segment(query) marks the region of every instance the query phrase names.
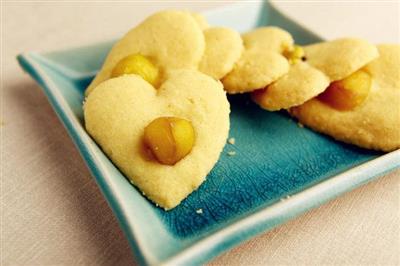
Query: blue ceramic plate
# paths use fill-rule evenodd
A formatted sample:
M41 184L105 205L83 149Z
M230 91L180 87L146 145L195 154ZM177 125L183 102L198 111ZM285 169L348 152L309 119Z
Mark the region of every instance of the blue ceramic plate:
M143 264L200 264L247 239L282 223L347 191L351 190L400 165L400 151L385 154L366 150L337 142L330 138L299 126L284 112L267 112L257 107L244 95L229 97L232 109L230 136L236 139L236 145L227 145L218 162L203 185L176 208L167 212L156 207L140 194L116 168L86 133L83 125L82 104L84 90L103 61L113 42L64 51L41 54L27 53L17 57L21 65L40 85L78 148L119 221L139 262ZM317 41L321 39L283 15L268 3L241 3L206 13L211 25L224 25L243 31L262 25L277 25L286 29L293 34L297 43L304 44ZM236 151L236 156L227 156L227 151Z

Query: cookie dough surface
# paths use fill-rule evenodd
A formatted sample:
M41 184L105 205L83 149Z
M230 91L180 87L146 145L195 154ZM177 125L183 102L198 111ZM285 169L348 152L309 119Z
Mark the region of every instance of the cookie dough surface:
M199 70L204 73L216 79L220 79L233 69L235 63L240 57L243 50L243 45L241 37L239 33L231 29L223 27L212 27L204 30L204 33L206 45L205 51L199 66Z
M279 52L277 53L282 53L286 50L291 49L294 43L292 36L286 31L280 28L270 26L272 27L261 27L246 33L242 35L243 41L246 48L249 49L255 48L260 49L271 50Z
M305 63L299 62L290 68L288 73L266 88L255 92L251 95L254 101L261 106L271 111L274 111L282 109L286 109L303 103L324 91L328 87L330 82L328 77L321 72Z
M290 49L293 44L293 40L290 34L283 30L275 27L263 27L247 33L242 36L245 48L244 51L231 72L226 75L222 80L226 91L231 94L248 92L263 88L270 84L285 74L289 71L289 65L288 61L282 54L286 49Z
M197 71L189 70L173 71L164 83L157 90L137 75L126 75L108 80L100 84L87 98L84 108L85 126L89 133L121 171L150 199L167 210L176 206L203 182L206 176L217 161L227 139L229 128L229 105L221 83ZM143 152L143 144L142 140L144 129L152 120L162 116L173 116L190 120L195 130L195 143L190 153L180 161L173 166L164 165L148 158Z
M205 17L198 13L192 12L191 14L197 23L199 27L200 27L202 31L203 30L207 29L209 26L209 25L206 19L205 18Z
M304 47L305 55L308 63L312 66L318 69L327 75L331 81L341 80L362 67L374 59L378 57L379 53L375 46L364 40L351 38L344 38L326 42L318 43Z
M240 59L236 64L233 70L226 76L222 80L226 91L231 94L249 92L257 89L262 88L276 80L283 75L289 70L289 65L286 59L278 53L266 51L261 52L255 48L251 50L244 50Z
M329 86L330 82L347 77L374 59L378 56L378 51L375 46L363 40L347 38L305 46L304 49L306 61L291 65L288 73L264 89L259 90L253 93L252 97L261 107L270 111L274 111L282 109L286 109L300 105L320 94Z
M123 58L132 54L140 54L146 56L156 65L160 68L162 74L174 69L184 68L189 69L196 69L203 55L205 48L205 41L200 24L204 26L201 20L198 16L194 17L192 13L180 11L161 11L149 17L136 27L131 30L121 39L115 44L109 53L100 71L86 90L86 96L99 84L103 81L109 79L114 66Z
M327 134L338 140L357 145L365 148L386 151L390 151L400 148L400 77L399 73L400 67L400 45L378 45L380 56L362 69L371 74L373 80L373 84L369 95L366 101L361 105L350 111L339 111L321 102L317 99L313 99L298 107L291 109L291 113L302 123L317 131Z

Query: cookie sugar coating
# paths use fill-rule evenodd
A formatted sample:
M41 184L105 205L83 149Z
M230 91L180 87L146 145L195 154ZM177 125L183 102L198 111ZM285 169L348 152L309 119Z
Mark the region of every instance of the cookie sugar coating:
M109 79L114 66L123 58L132 54L140 54L149 58L153 63L159 67L162 73L175 69L183 68L190 69L196 69L202 57L205 47L205 43L203 34L199 24L200 19L194 17L190 12L176 11L161 11L149 17L136 27L131 30L121 39L114 45L107 57L100 71L86 90L86 96L99 84L103 81Z
M129 179L150 199L167 210L176 206L203 182L206 176L217 161L227 139L229 127L229 104L221 83L197 71L191 70L173 71L163 84L157 90L137 75L127 75L107 80L99 85L87 98L84 108L85 126L89 133L108 156ZM191 121L195 132L195 142L191 152L173 166L164 165L148 158L143 151L143 139L144 128L156 118L165 116L178 117Z
M206 45L205 51L199 66L199 70L204 73L211 76L216 79L220 79L233 69L235 63L240 57L243 50L243 43L241 37L239 33L231 29L223 27L213 27L204 30L204 33Z
M232 71L225 76L222 80L226 91L231 94L248 92L265 87L285 74L289 71L289 65L288 61L282 54L286 49L290 49L293 45L293 39L289 33L276 27L263 27L242 35L245 49Z
M300 105L311 99L324 91L329 86L330 82L347 77L374 59L378 56L378 51L376 47L364 40L346 38L332 41L314 44L304 47L306 61L297 63L291 66L288 73L266 88L253 93L252 97L261 107L270 111L274 111L288 108Z
M339 111L323 103L317 99L313 99L298 107L291 109L291 113L302 123L317 131L327 134L338 140L357 145L365 148L386 151L390 151L400 148L400 77L399 73L400 67L400 45L379 45L378 48L380 56L364 67L363 69L371 75L373 80L373 84L369 95L366 101L361 105L350 111Z

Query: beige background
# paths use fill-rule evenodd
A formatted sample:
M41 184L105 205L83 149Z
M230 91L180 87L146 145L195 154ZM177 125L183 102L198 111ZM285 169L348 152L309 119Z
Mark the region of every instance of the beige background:
M157 9L168 7L180 7L202 10L226 4L221 2L196 3L192 2L122 3L92 2L81 3L31 2L2 2L1 14L2 46L1 71L1 109L1 190L1 262L5 265L71 265L75 264L92 265L135 265L126 241L115 219L74 146L40 89L16 64L15 55L22 52L35 50L39 51L54 50L106 40L119 36L148 14ZM366 264L399 265L400 233L400 214L399 171L387 175L275 229L239 246L212 261L211 265L275 265ZM356 35L377 42L399 42L399 2L379 3L297 2L278 3L288 12L319 33L329 38L347 35Z

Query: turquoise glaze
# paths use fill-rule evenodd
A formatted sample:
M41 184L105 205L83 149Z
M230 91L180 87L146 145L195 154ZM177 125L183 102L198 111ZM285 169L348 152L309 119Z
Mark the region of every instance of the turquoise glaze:
M86 133L83 126L82 105L84 90L100 66L113 42L86 47L43 54L28 53L18 56L20 64L40 85L78 148L119 221L139 262L143 264L196 265L204 262L239 243L261 232L272 228L339 195L371 180L375 177L400 165L400 151L384 154L366 150L337 142L330 138L301 127L284 112L268 112L260 109L244 95L228 97L232 107L230 136L236 139L236 145L227 144L218 162L203 185L172 211L166 212L156 207L145 198L127 180L108 159ZM240 3L206 13L211 25L225 25L244 31L263 25L277 25L291 31L297 43L304 44L320 40L318 37L284 16L268 3ZM227 151L236 151L236 156L227 156ZM196 213L197 209L202 209L202 213Z

